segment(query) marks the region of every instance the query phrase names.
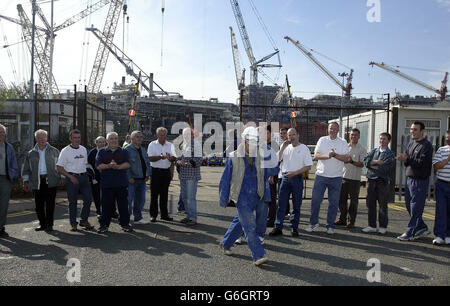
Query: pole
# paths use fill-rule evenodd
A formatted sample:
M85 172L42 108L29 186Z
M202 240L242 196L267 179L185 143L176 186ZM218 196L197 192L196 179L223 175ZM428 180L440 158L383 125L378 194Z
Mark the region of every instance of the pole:
M73 114L73 129L76 129L77 127L77 122L76 124L77 116L76 114L77 110L77 87L75 83L74 88L74 97Z
M38 84L35 84L35 88L34 103L34 111L35 109L34 116L34 131L37 131L39 128L39 110L37 97L38 95Z
M50 59L49 74L48 78L49 82L49 91L48 93L49 99L53 99L52 83L53 77L53 71L52 73L53 65L53 61L54 41L54 0L51 0L51 31L50 36L51 34L50 41Z
M85 95L83 103L84 107L83 108L83 122L82 133L83 138L82 142L85 147L89 146L88 145L87 132L88 128L87 111L88 103L86 93L86 84L85 86ZM91 127L92 129L92 126Z
M390 120L390 93L388 93L387 96L388 96L387 111L387 125L386 132L390 133L389 132Z
M244 90L242 87L240 90L240 122L243 122L243 102Z
M29 91L30 101L30 105L29 134L29 138L30 146L32 147L34 143L34 139L33 135L34 133L33 128L35 125L35 112L33 100L34 96L33 89L34 91L34 57L35 43L34 45L35 39L35 26L36 4L36 0L32 0L32 38L31 45L32 43L31 50L31 69Z

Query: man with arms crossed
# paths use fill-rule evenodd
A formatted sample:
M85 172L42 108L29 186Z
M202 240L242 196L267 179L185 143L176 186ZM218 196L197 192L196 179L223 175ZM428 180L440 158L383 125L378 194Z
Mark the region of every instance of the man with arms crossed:
M435 220L434 233L436 237L433 241L433 244L441 245L444 244L450 244L450 131L446 131L446 146L440 147L436 153L433 162L434 170L438 171L436 174L437 180L435 185L436 199L436 207Z
M279 152L279 161L282 161L281 169L282 175L282 180L279 191L279 197L277 215L274 228L269 235L273 236L282 235L283 224L286 208L288 205L290 195L292 194L293 210L290 219L292 230L292 236L297 237L300 218L300 210L302 202L303 182L303 173L304 173L310 170L313 163L310 152L307 146L299 142L299 135L296 129L292 128L288 132L289 145L285 142Z
M350 160L348 144L345 140L337 136L339 132L339 125L334 122L329 124L328 130L329 136L320 137L315 149L314 159L318 161L315 181L312 193L311 212L310 223L306 229L307 232L312 232L319 227L319 214L321 202L323 201L325 190L328 189L328 202L329 202L326 228L329 235L334 234L334 224L337 214L343 175L344 163Z

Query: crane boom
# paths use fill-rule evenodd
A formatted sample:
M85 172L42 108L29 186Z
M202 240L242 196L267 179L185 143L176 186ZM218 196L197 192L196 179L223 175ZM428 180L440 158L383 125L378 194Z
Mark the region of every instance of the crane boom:
M106 65L110 51L107 47L107 44L109 44L113 41L115 34L122 7L122 2L119 0L111 0L111 4L108 13L105 23L104 27L103 34L107 39L106 44L100 43L97 51L96 57L94 61L93 67L88 84L87 89L89 97L88 98L89 102L96 104L97 95L100 89Z
M6 83L5 85L4 81L0 75L0 90L6 90L7 88Z
M125 67L127 74L133 76L136 80L151 96L155 97L155 93L149 86L149 81L153 82L161 91L160 95L170 95L165 91L149 76L140 68L135 64L131 58L130 58L111 41L99 30L92 27L85 30L92 32L95 37L99 39L101 44L105 46L112 55ZM138 72L137 74L134 68L137 68Z
M36 58L34 63L38 72L41 86L42 86L42 92L46 94L51 90L52 95L59 95L59 90L54 77L52 73L50 76L50 60L49 55L46 50L41 40L42 37L37 36L35 39L35 52ZM31 54L31 48L32 24L25 12L21 4L17 4L17 9L20 17L24 39L27 43L30 52ZM50 78L52 78L51 87L50 86Z
M352 68L348 79L347 80L347 86L342 83L315 58L299 41L295 41L291 38L288 35L284 38L288 41L289 41L295 45L298 49L304 53L306 57L312 61L313 63L317 65L322 72L345 92L346 97L349 97L351 94L353 73L353 69Z
M447 89L446 85L447 83L448 72L446 72L443 82L440 90L433 87L404 73L398 70L383 63L377 63L372 61L368 64L372 66L376 66L390 72L400 77L418 85L440 95L441 101L445 100Z
M230 25L231 39L231 45L234 63L235 71L236 76L237 86L239 90L243 87L245 87L245 83L244 79L245 75L245 68L243 71L242 69L239 57L238 47L236 38L232 27Z

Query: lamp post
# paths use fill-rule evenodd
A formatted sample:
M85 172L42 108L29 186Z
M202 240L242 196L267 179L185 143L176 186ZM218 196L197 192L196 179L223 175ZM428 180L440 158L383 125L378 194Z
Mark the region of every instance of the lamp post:
M340 135L342 138L343 123L342 125L343 119L343 108L342 110L343 104L344 94L344 90L342 90L341 104L340 117ZM349 76L349 74L345 72L341 73L338 73L338 76L343 78L342 87L342 88L344 87L345 77Z

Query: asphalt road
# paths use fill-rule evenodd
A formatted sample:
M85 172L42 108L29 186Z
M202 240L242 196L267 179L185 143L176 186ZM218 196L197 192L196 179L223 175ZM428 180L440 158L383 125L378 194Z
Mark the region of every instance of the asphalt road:
M234 247L232 257L223 255L218 244L235 214L235 208L222 208L217 205L219 179L223 168L202 167L203 180L199 183L198 198L199 225L188 227L178 222L185 216L175 214L179 191L179 182L175 178L170 189L170 208L173 212L174 222L161 221L147 225L136 225L134 233L123 233L117 223L112 224L108 234L98 234L94 231L81 231L74 233L69 231L67 203L64 198L59 198L55 214L55 229L54 233L35 232L34 228L38 226L31 201L14 200L11 204L7 228L10 238L0 240L0 285L83 285L209 286L247 285L256 286L347 285L367 285L450 286L450 246L432 246L433 235L411 242L401 242L396 239L404 230L409 218L401 203L391 204L389 211L390 222L387 235L365 234L360 230L367 225L367 211L364 200L360 200L359 213L355 229L338 228L333 236L326 235L324 225L326 221L327 201L322 204L320 216L321 226L317 232L307 234L305 230L310 214L310 200L303 201L301 213L300 237L292 238L287 226L282 237L266 237L265 248L268 254L269 262L260 268L253 266L250 252L246 244ZM80 262L80 282L69 282L67 276L71 268L66 265L72 257ZM366 275L377 276L369 271L374 268L367 261L376 258L380 265L379 282L369 282ZM434 205L428 202L424 220L432 231L434 223ZM93 213L90 220L98 229L98 223ZM149 195L144 214L148 218Z

